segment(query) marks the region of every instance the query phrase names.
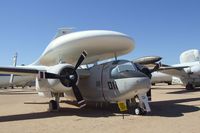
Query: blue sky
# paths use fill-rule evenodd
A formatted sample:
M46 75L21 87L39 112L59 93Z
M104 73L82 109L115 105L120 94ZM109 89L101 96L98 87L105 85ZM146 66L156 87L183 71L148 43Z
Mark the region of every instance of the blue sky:
M163 57L163 62L170 64L179 63L179 54L185 50L193 48L200 49L200 0L0 0L0 7L0 65L11 65L11 59L15 52L19 52L18 64L29 64L38 58L56 33L57 29L61 27L76 27L75 31L94 29L115 30L127 34L133 38L136 43L136 47L132 53L122 57L126 59L132 59L148 55L158 55Z

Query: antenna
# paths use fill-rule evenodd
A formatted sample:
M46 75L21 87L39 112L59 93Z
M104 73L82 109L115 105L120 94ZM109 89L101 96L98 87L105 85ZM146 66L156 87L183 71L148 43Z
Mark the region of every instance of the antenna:
M55 36L54 35L54 39L55 39L59 37L67 34L72 33L75 28L73 27L67 27L69 28L64 27L63 28L59 28Z
M17 58L18 54L17 51L13 57L13 66L16 67L17 63ZM10 81L9 82L11 87L13 88L13 86L14 74L11 74L10 77Z
M13 66L16 66L17 64L17 59L18 53L16 52L13 58Z
M115 51L114 56L116 62L117 60L117 55Z

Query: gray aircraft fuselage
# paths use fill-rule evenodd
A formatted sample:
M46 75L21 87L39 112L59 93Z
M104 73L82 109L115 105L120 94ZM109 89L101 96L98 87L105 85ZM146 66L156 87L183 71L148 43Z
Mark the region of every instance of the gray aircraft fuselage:
M85 100L91 101L110 102L114 102L119 101L123 99L130 99L134 97L139 93L144 94L150 89L150 79L135 66L135 64L128 61L122 60L118 60L120 61L114 61L98 65L94 65L94 66L88 69L90 73L92 73L88 78L84 78L79 81L79 86L81 89L82 87L81 92Z

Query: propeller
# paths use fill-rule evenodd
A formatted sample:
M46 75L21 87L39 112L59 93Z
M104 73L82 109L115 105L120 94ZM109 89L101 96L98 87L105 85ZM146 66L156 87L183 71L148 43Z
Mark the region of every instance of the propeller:
M50 79L60 79L61 83L65 86L68 87L72 87L72 89L79 105L80 107L84 107L86 105L81 93L80 90L76 84L78 79L78 75L76 71L78 68L82 63L86 57L87 56L87 52L85 51L83 51L78 60L74 68L66 68L62 70L60 74L56 74L47 72L45 72L45 78Z
M147 68L147 67L142 69L142 70L151 80L152 76L152 73L156 71L160 68L161 64L161 62L157 63L154 63L157 65L153 66L155 67L151 69ZM151 101L151 87L150 90L147 92L148 100Z
M141 69L139 70L145 74L151 79L152 75L152 73L156 71L160 68L161 64L162 63L154 63L157 64L153 67L155 68L149 69L148 67L144 67Z
M77 69L81 64L86 57L87 56L87 52L85 51L83 51L77 62L75 66L74 71L78 70Z
M152 69L150 69L151 74L152 73L156 71L160 68L161 64L161 62L157 63L156 63L155 67Z

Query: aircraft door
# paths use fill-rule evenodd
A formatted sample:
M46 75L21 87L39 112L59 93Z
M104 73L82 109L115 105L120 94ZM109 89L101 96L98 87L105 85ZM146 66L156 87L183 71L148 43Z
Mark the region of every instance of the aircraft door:
M110 77L110 73L112 65L111 63L107 63L109 64L105 64L103 65L102 78L102 89L103 95L106 101L113 101L117 96L118 88L116 83L115 80Z

